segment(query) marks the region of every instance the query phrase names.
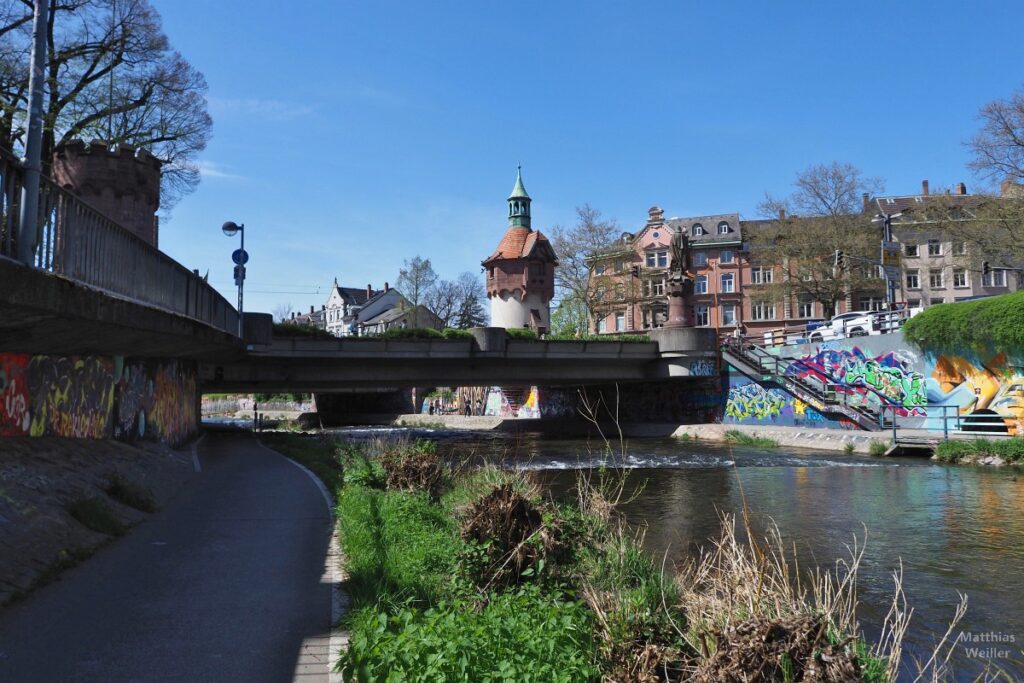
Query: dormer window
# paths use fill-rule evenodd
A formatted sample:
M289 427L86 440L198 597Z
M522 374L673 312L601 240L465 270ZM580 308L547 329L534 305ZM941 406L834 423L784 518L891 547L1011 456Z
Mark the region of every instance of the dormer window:
M718 234L721 235L727 234L731 231L730 224L726 221L722 221L718 223Z
M700 236L705 234L704 228L701 223L694 223L691 228L691 236Z

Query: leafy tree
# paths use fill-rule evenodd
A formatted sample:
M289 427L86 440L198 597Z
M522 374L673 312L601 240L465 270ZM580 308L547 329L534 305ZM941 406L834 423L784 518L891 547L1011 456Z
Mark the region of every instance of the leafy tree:
M413 311L412 327L419 327L419 306L427 304L433 289L437 283L438 277L429 259L424 259L417 255L411 259L406 259L396 281L396 286L401 293L409 302Z
M794 193L784 198L766 197L759 208L763 214L776 216L759 224L750 224L751 260L755 266L762 265L775 271L772 282L760 285L766 298L772 300L811 300L821 303L826 315L831 315L849 292L884 291L884 283L874 265L880 258L881 227L871 221L872 216L862 211L862 196L883 190L881 180L866 177L853 165L834 162L832 164L811 166L796 176ZM837 268L834 263L835 251L841 251L847 259L845 268Z
M204 96L207 88L204 76L175 51L162 31L160 16L147 0L59 0L51 3L46 35L48 50L44 98L43 169L48 175L55 146L75 138L97 138L147 149L163 161L161 207L166 211L184 195L194 190L200 179L195 157L205 148L213 127ZM32 22L33 0L0 0L0 146L19 152L24 143Z
M551 315L551 336L568 337L582 336L587 334L587 319L588 313L585 301L574 295L570 295L561 299Z
M592 316L600 304L597 291L591 278L589 258L595 254L604 250L620 236L621 230L615 220L602 219L601 212L587 204L576 208L577 220L572 227L554 226L550 232L551 244L560 261L555 269L556 302L571 298L575 302L574 306L582 305L586 315ZM587 331L587 318L576 315L571 318L574 328L563 330L561 334L571 334L577 332L584 335Z
M457 313L455 317L455 327L462 329L486 326L490 320L483 303L486 297L483 285L478 275L468 271L461 273L457 281L460 299Z

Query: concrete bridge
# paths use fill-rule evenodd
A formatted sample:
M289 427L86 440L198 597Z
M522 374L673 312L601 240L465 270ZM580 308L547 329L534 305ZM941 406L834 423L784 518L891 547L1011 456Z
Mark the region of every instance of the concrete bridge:
M590 341L533 341L510 339L503 328L479 328L472 330L473 340L379 340L371 338L327 340L273 337L266 344L252 343L247 351L227 360L212 360L199 363L199 380L204 392L321 392L350 387L401 387L451 385L478 386L508 384L578 385L652 381L717 375L719 354L714 330L652 330L650 342Z

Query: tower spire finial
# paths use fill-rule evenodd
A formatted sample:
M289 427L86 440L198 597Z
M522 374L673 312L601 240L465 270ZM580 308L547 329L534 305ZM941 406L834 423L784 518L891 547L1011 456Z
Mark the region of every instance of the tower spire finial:
M530 227L530 207L531 199L527 193L522 181L521 170L521 164L517 164L517 175L514 187L508 199L509 209L509 226L515 226Z

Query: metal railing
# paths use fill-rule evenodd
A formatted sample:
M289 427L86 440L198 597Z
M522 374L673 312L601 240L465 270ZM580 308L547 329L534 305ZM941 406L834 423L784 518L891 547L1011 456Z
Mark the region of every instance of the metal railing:
M93 208L76 196L44 177L40 179L39 218L36 228L36 248L31 266L65 277L123 298L189 317L234 335L238 329L238 312L208 283L146 241ZM19 219L24 169L20 162L5 150L0 150L0 209L3 219L0 223L0 255L16 260L18 251Z
M759 334L745 337L749 342L762 346L775 346L796 345L810 342L815 332L825 340L841 339L860 335L847 333L845 322L838 332L834 331L831 322L826 320L793 325L784 324L780 327L767 330ZM911 311L905 308L900 308L892 311L879 311L873 314L874 323L872 331L864 334L887 334L898 332L912 315Z
M962 414L959 406L927 404L922 406L915 406L914 414L903 415L899 412L908 412L905 407L896 405L883 405L882 416L890 415L894 444L907 439L898 435L898 428L920 430L942 435L943 440L951 439L951 434L976 435L999 438L1020 434L1020 419L1017 415L990 411Z

